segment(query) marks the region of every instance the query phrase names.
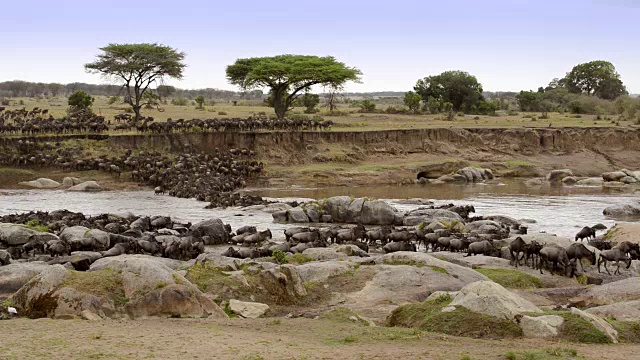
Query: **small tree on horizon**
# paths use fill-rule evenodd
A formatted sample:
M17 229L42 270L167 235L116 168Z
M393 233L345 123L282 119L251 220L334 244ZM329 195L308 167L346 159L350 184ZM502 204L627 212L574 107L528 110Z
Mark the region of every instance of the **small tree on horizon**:
M94 62L85 64L86 72L100 74L121 84L125 90L125 99L134 111L136 120L140 119L141 100L151 85L157 82L163 83L164 77L181 79L186 66L183 62L185 53L164 45L145 43L138 44L111 44L99 49L102 51Z
M204 109L204 106L205 100L204 96L200 95L201 96L198 96L194 99L197 104L197 109Z
M68 104L73 110L84 109L90 109L92 105L95 100L91 95L82 90L78 90L69 96L68 100Z
M414 112L414 113L419 111L422 98L418 93L411 91L409 91L404 93L404 105L408 107L410 111Z

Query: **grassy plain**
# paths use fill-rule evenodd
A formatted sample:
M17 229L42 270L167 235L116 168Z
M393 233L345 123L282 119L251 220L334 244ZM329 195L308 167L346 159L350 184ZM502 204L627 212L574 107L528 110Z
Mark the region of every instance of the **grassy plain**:
M336 123L330 131L373 131L397 129L446 128L452 127L463 128L516 128L527 127L534 128L555 127L623 127L634 126L633 121L618 121L617 115L604 115L599 121L595 115L578 115L566 113L548 113L548 119L542 118L542 113L508 112L499 112L497 116L475 115L457 115L453 121L449 121L444 114L427 115L413 114L359 113L359 108L351 107L347 104L340 104L339 110L344 115L336 116L329 115L325 107L317 114ZM178 106L170 104L161 104L162 112L155 108L142 110L143 115L152 117L157 121L164 121L168 118L174 119L211 118L245 118L259 113L274 114L273 109L265 106L259 101L242 101L236 106L227 101L217 101L214 106L208 105L202 110L196 109L195 102L185 106ZM65 115L67 107L66 99L61 97L48 99L22 98L13 98L8 109L35 108L48 109L53 116L58 117ZM109 105L107 96L97 96L93 108L94 112L111 120L114 115L124 113L128 105L120 103ZM303 108L294 108L289 114L303 114ZM17 105L20 100L25 105Z

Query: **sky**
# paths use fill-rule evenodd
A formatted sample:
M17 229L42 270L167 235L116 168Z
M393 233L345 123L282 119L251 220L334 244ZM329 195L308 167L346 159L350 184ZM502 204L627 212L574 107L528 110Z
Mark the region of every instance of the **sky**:
M111 43L159 42L185 52L187 67L182 80L166 82L184 89L213 88L238 90L225 80L225 68L239 58L284 54L329 55L364 72L361 84L347 84L346 90L352 92L411 90L418 79L450 70L463 70L475 75L487 91L513 91L536 89L565 74L576 64L593 60L608 60L614 64L631 94L640 92L640 0L445 0L435 1L423 0L363 1L337 0L305 1L273 0L209 1L193 0L186 2L157 0L67 1L7 1L2 7L3 16L0 31L0 81L17 80L66 83L73 82L106 83L100 76L86 73L83 65L93 60L101 47Z

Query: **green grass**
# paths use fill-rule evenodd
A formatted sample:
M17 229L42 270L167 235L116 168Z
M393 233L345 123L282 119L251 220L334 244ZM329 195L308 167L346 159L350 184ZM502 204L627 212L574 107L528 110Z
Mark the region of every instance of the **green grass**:
M551 360L578 359L582 359L583 357L578 355L578 351L576 349L568 348L564 348L556 347L558 348L541 349L531 350L519 352L509 352L505 354L505 360Z
M185 278L197 286L201 291L206 292L220 289L220 288L229 286L236 287L237 284L232 280L229 279L229 275L224 274L222 269L214 267L208 263L203 263L201 264L196 264L188 269Z
M478 272L486 276L493 281L506 288L521 289L540 288L544 287L542 281L536 277L518 270L508 269L503 269L486 268L482 269L474 269Z
M640 343L640 321L622 321L607 319L610 324L618 331L619 337L619 341L627 343Z
M330 311L320 315L320 319L327 320L335 322L344 323L355 323L362 326L370 326L369 322L364 320L354 311L350 309L343 307L336 307ZM356 317L357 321L355 322L349 318Z
M475 313L461 307L451 312L441 312L442 308L448 305L452 301L448 295L440 298L419 303L401 306L393 311L386 321L386 326L397 326L415 328L425 331L443 333L450 335L477 338L487 338L492 339L513 338L522 337L522 330L513 322Z
M306 255L304 255L300 253L297 253L292 255L286 256L286 263L297 264L303 264L305 263L314 261L314 259Z
M38 220L34 219L29 221L24 226L28 228L39 232L48 232L50 231L49 227L45 225L41 225Z
M130 300L125 296L123 284L121 276L121 271L109 268L103 270L87 272L81 272L72 270L67 273L60 287L68 286L80 292L101 296L109 297L113 300L116 307L125 306Z
M560 326L559 331L558 338L571 342L601 344L607 344L612 342L610 338L588 321L567 311L545 311L541 313L530 313L529 316L554 315L560 316L564 319L564 323Z

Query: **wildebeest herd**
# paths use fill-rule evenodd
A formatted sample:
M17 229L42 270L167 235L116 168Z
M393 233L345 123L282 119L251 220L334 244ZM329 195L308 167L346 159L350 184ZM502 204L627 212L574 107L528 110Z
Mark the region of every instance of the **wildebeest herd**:
M87 110L80 110L61 118L55 118L45 110L37 108L30 110L23 109L9 110L0 107L0 135L76 134L89 133L98 133L124 131L135 131L143 133L166 134L180 132L233 132L256 131L312 131L327 130L333 125L332 121L319 118L298 117L281 119L270 118L265 115L254 115L247 118L238 118L220 119L216 118L202 119L180 119L174 120L169 118L164 122L157 121L152 117L144 117L137 120L128 114L115 115L113 120L106 119Z
M252 150L244 149L215 150L208 155L196 151L190 146L185 146L184 151L176 156L146 151L134 152L129 149L120 155L89 157L83 155L83 149L76 147L62 147L59 143L18 140L17 146L5 147L0 155L0 163L12 166L41 167L51 167L69 171L100 170L120 177L122 172L127 172L131 180L156 187L156 193L185 198L195 198L200 201L206 201L210 203L209 207L246 206L266 203L260 197L237 195L234 191L245 187L247 179L261 175L264 167L262 163L252 159L255 155Z

